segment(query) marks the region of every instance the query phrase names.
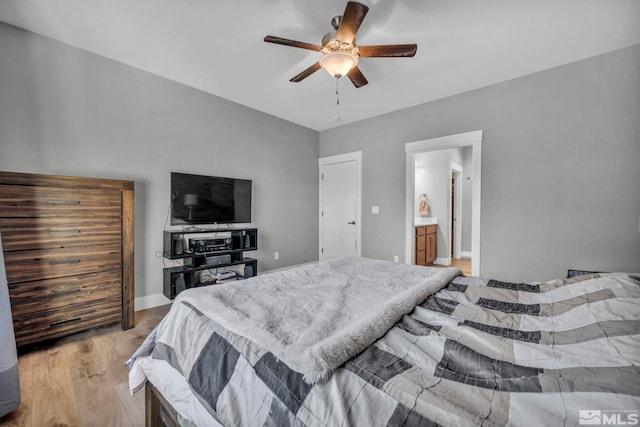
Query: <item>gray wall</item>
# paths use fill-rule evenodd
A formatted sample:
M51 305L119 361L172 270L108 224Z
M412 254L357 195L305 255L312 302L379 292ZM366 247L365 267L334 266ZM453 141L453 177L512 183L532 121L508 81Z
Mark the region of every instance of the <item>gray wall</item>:
M259 251L246 254L259 259L259 272L317 259L318 236L318 189L317 166L319 137L317 132L136 69L7 25L0 23L0 170L135 180L136 298L162 292L162 231L168 223L170 171L175 171L253 179L253 220L259 231ZM274 251L280 252L280 260L274 261Z
M640 44L631 47L477 90L326 131L320 132L320 157L361 150L363 159L363 256L388 259L404 253L405 183L405 143L482 129L481 272L483 276L506 280L544 280L563 276L568 268L640 271ZM380 213L375 219L368 213L370 205L380 205Z

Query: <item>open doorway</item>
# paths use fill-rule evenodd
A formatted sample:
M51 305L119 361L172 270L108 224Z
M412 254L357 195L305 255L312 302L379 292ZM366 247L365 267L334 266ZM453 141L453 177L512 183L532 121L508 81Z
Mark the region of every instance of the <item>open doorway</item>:
M416 217L416 191L423 191L416 187L416 159L422 153L435 152L455 148L470 147L471 155L469 172L464 176L462 166L449 163L447 169L447 175L443 170L444 185L435 190L434 194L441 189L448 195L448 199L444 199L442 214L438 214L438 228L442 230L439 234L439 246L443 246L443 252L438 247L438 256L434 264L450 265L452 256L471 258L471 273L475 276L480 276L480 258L481 166L481 151L482 131L474 131L465 133L409 143L405 145L406 157L406 206L405 229L405 263L412 263L414 256L414 236L416 221L420 219ZM455 171L458 176L458 186L469 185L471 189L470 194L471 213L468 218L471 230L470 252L461 250L464 245L459 239L462 235L460 228L465 216L460 214L455 218L457 223L453 227L448 223L454 215L452 211L450 201L457 201L458 206L462 207L464 200L454 199L456 193L451 183L451 178ZM458 196L463 193L458 189Z

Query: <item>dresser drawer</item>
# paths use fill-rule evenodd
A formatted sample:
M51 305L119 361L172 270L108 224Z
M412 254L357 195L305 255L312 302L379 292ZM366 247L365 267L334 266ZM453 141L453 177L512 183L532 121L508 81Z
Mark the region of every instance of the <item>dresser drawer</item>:
M31 250L8 252L4 252L7 279L10 284L15 283L96 272L111 271L116 270L121 271L122 250L120 244L110 244L65 248L50 250Z
M58 308L64 308L68 306L121 296L121 274L118 270L108 272L96 273L18 283L9 285L9 292L13 315L18 316Z
M0 185L0 217L29 217L52 216L94 216L98 215L113 216L121 216L122 206L122 197L120 191L44 187L13 185Z
M70 218L54 217L32 218L0 218L0 230L4 250L9 251L33 249L49 249L100 244L109 244L120 243L122 236L122 223L119 217L105 217L97 221L93 218Z
M426 234L433 234L437 233L437 225L429 225L425 227L426 229Z
M114 297L85 304L70 306L65 310L55 309L42 311L35 314L13 315L16 342L18 346L58 337L100 326L112 324L121 320L121 298Z

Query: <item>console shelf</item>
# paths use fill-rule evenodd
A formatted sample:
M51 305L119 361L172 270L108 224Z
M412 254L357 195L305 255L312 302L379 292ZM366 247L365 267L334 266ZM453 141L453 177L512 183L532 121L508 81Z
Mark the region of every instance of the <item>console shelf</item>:
M183 259L183 265L163 269L163 294L172 300L181 291L189 288L209 285L219 283L216 279L207 279L207 271L227 268L236 271L235 280L251 277L257 275L257 259L244 257L244 252L257 250L258 244L258 234L256 228L246 228L228 229L217 229L165 230L163 234L163 257L172 260Z

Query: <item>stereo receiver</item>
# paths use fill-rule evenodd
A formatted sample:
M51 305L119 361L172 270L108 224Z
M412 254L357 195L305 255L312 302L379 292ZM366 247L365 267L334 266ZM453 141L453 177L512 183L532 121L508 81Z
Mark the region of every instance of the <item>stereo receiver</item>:
M232 250L233 246L231 237L222 237L220 238L209 238L193 239L189 239L189 248L192 252L199 253L206 253L211 252L228 250Z

